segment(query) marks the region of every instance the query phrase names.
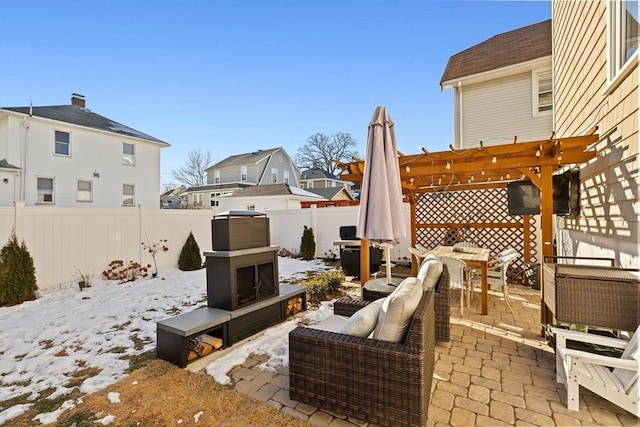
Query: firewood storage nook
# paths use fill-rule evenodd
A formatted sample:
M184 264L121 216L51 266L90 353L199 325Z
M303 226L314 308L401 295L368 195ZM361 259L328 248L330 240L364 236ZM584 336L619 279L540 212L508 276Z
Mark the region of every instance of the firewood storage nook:
M214 216L212 223L212 252L204 252L206 259L207 306L161 321L157 323L157 347L158 357L183 367L203 354L194 353L203 337L212 336L221 339L224 347L228 347L241 340L284 320L291 315L306 309L306 287L286 284L278 285L278 246L270 245L269 221L265 214L253 211L230 211Z

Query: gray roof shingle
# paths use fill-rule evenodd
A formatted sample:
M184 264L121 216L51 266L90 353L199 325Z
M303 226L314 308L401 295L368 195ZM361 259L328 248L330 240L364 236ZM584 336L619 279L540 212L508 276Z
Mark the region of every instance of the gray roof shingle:
M76 105L62 105L58 106L24 107L3 107L4 110L35 116L90 128L138 138L158 143L169 146L169 144L163 141L119 123L98 114L94 113L90 110Z
M257 162L279 150L282 150L281 146L276 148L262 150L230 156L223 160L209 167L207 170L217 169L226 167L244 165L257 163Z
M317 168L309 169L301 173L301 180L326 179L337 179L336 176Z
M552 55L551 20L548 20L497 35L485 41L469 48L450 57L440 82L442 86L446 82L473 75Z

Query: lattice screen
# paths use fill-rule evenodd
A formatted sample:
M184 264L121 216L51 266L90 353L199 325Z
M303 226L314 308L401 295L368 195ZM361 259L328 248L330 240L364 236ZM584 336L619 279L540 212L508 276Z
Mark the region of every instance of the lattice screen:
M529 251L529 262L538 262L536 240L539 216L531 216L528 226L528 230L524 230L525 225L524 216L508 216L506 187L468 191L456 191L416 194L416 242L428 248L444 245L451 245L460 241L471 241L482 247L491 249L492 257L507 247L512 247L522 254ZM511 281L524 283L524 273L525 257L521 256L510 265L508 276ZM528 233L528 248L525 248L525 233Z

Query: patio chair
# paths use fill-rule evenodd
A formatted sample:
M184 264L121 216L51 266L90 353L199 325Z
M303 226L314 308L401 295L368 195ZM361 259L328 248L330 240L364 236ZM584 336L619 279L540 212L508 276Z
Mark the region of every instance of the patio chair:
M465 299L464 294L467 284L465 277L466 264L464 261L449 257L443 256L439 258L447 268L450 278L450 289L460 289L460 315L464 316L464 303Z
M383 426L426 426L434 367L435 346L434 341L434 292L426 289L422 294L404 339L399 342L384 341L307 327L298 327L289 333L289 395L291 399ZM370 302L346 298L342 298L333 304L335 315L349 316L360 308L367 306Z
M437 278L437 282L433 288L435 292L435 339L439 342L450 342L450 278L446 266L443 266L442 271ZM434 256L428 256L421 264L418 270L417 277L423 279L423 287L425 281L429 281L433 279L430 266L434 259L439 260ZM362 300L367 301L374 301L387 295L387 293L378 293L374 291L370 291L363 287L362 292Z
M408 249L411 254L415 257L418 264L419 265L426 256L427 256L428 252L424 250L422 250L416 247L409 247Z
M581 385L598 395L635 415L640 417L640 391L639 387L640 355L640 325L629 341L588 333L556 328L550 328L556 339L556 382L563 382L567 390L567 406L569 410L579 411L579 389ZM567 341L572 341L622 349L624 349L620 358L607 356L574 349L567 348Z
M509 312L513 313L509 292L507 280L507 270L512 261L520 256L514 248L508 248L499 253L497 258L492 261L488 267L487 276L487 283L493 287L502 287L505 304Z
M478 269L466 266L465 269L465 277L467 285L467 305L469 308L471 299L473 295L473 279L478 273ZM476 243L469 241L461 241L463 242L458 242L453 245L453 249L462 248L480 248Z

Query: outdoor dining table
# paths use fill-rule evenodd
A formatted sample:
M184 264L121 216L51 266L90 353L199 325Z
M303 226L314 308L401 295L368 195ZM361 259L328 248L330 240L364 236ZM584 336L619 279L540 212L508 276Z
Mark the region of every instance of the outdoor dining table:
M439 246L428 251L426 255L434 255L437 257L446 256L464 261L467 266L481 269L481 315L488 315L488 292L487 269L488 263L490 256L490 250L483 248L469 248L471 247L457 248L455 252L452 246Z

